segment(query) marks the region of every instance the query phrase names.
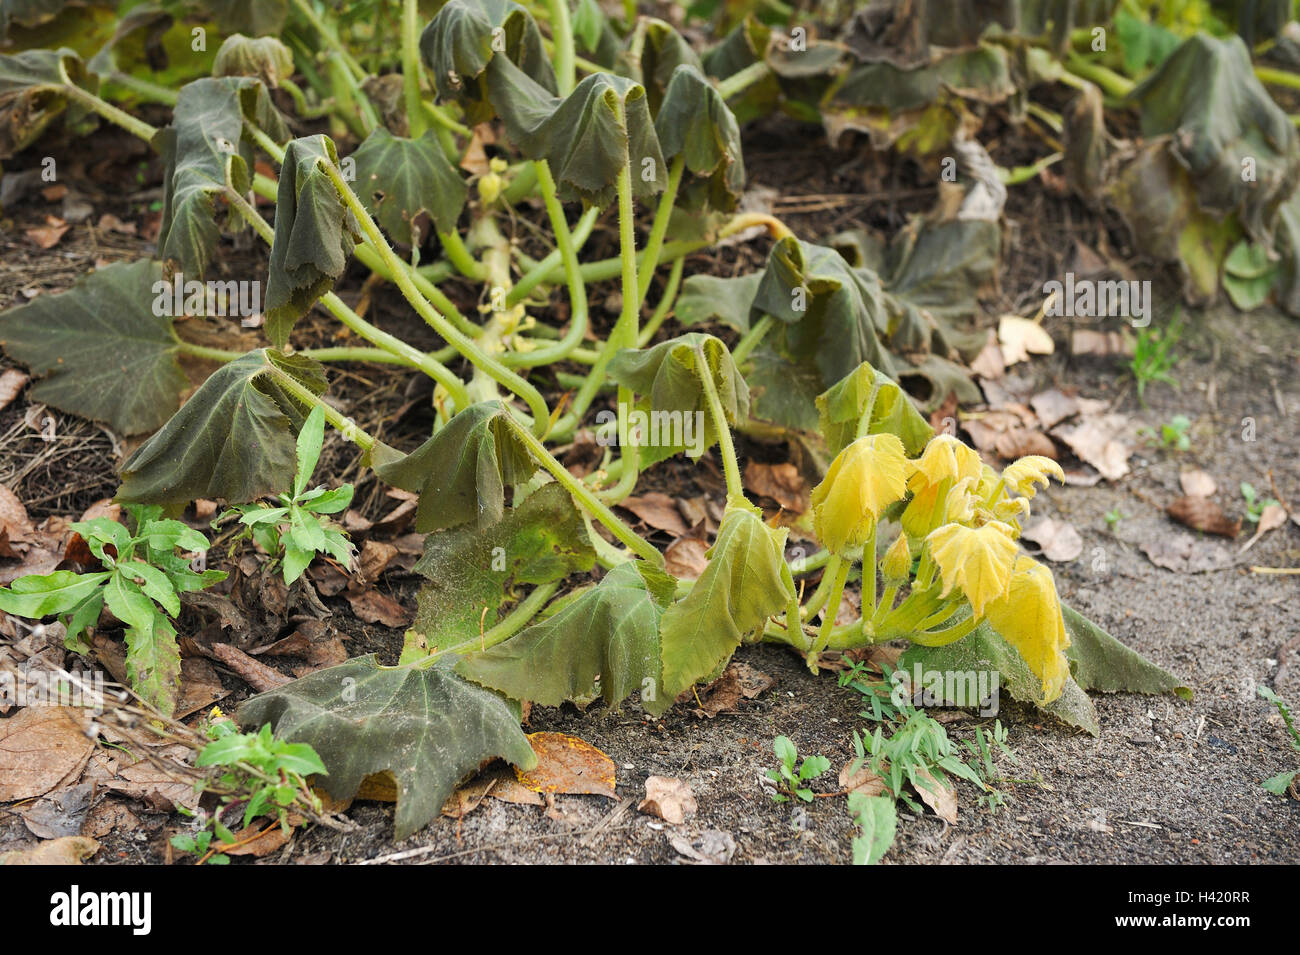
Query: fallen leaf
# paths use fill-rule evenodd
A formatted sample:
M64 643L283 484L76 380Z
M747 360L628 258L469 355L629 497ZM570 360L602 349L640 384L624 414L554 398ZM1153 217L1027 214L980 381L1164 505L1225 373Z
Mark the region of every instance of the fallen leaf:
M1131 421L1123 414L1107 413L1087 417L1076 424L1059 426L1052 430L1052 435L1059 438L1082 460L1091 465L1108 481L1117 481L1130 471L1127 462L1133 448L1122 439L1131 431Z
M235 844L228 846L214 839L212 846L225 855L234 856L249 856L260 858L280 849L288 842L292 835L292 827L288 833L278 822L268 826L265 820L255 822L235 833ZM302 817L294 812L287 817L291 826L301 823Z
M1002 315L999 321L998 338L1005 365L1009 366L1029 359L1030 354L1049 355L1054 353L1054 343L1050 335L1035 321L1012 315Z
M410 612L395 600L375 590L368 590L358 593L349 593L345 595L354 613L359 619L371 623L379 623L385 626L394 628L407 626L412 618Z
M545 799L542 795L523 786L510 770L503 768L498 771L496 778L496 783L489 792L489 797L512 804L540 806L545 804Z
M798 514L806 512L809 506L809 488L795 465L788 462L773 464L749 462L744 470L744 485L756 495L771 498L787 511Z
M1175 520L1191 528L1231 539L1237 537L1240 532L1241 524L1240 519L1229 519L1218 504L1209 498L1186 495L1177 499L1168 506L1167 513Z
M81 783L48 794L21 810L23 820L28 830L41 839L52 839L81 834L84 821L91 806L94 785L90 783Z
M676 537L686 536L689 530L674 499L660 492L650 492L644 495L625 498L619 506L631 512L643 522L653 528L666 531Z
M1075 527L1067 522L1046 518L1041 518L1023 529L1022 538L1038 545L1043 556L1049 560L1056 562L1072 561L1079 556L1083 548L1083 541Z
M1200 469L1189 469L1181 472L1179 476L1180 484L1185 495L1192 497L1200 497L1204 498L1212 496L1217 490L1216 482L1208 473Z
M1241 554L1247 550L1266 533L1280 527L1287 521L1287 511L1279 504L1269 504L1262 510L1255 533L1240 550Z
M1005 373L1007 363L994 333L990 331L985 345L970 364L971 370L981 377L995 380L1001 378Z
M1071 351L1072 355L1111 356L1132 356L1134 351L1133 340L1117 331L1103 332L1087 329L1078 329L1073 331L1071 338Z
M847 792L858 792L866 796L874 796L881 795L885 790L885 784L883 778L872 772L864 760L855 771L852 765L858 760L851 760L839 770L838 779L840 788Z
M1057 388L1052 388L1034 395L1029 402L1042 427L1049 430L1079 411L1079 403L1076 397L1067 395Z
M39 865L43 866L64 865L79 865L98 851L100 845L96 840L82 836L69 836L43 842L31 849L0 853L0 865Z
M957 821L957 794L951 783L941 783L927 770L922 768L917 772L922 781L914 787L922 801L940 818L954 826Z
M614 763L606 754L583 740L566 734L550 732L541 732L527 735L538 760L536 768L526 772L516 769L517 778L524 787L538 793L593 794L616 798L616 779Z
M692 839L674 834L669 836L670 845L681 855L700 864L715 865L727 864L735 853L736 847L735 840L730 834L720 830L707 830Z
M61 201L68 192L68 187L63 184L52 184L41 189L41 195L48 201Z
M1054 460L1059 457L1058 451L1049 437L1040 431L1027 428L1013 428L997 436L994 442L994 449L1000 457L1009 460L1031 455L1045 456Z
M0 722L0 803L41 796L63 783L75 780L86 765L94 749L94 741L88 734L89 714L77 708L57 706L26 707L15 715Z
M142 753L137 757L118 751L97 751L87 765L83 781L95 783L100 789L106 789L143 801L154 811L173 811L180 805L192 810L198 807L200 796L194 789L194 771L189 763L194 754L185 744L172 744L149 751L149 757Z
M135 235L138 227L133 223L124 222L116 216L110 213L103 213L97 223L96 228L101 231L109 231L125 235Z
M24 234L41 249L48 250L57 244L70 227L65 221L52 216L46 216L46 226L33 227L25 230Z
M496 777L478 777L453 791L441 808L442 815L461 820L476 809L484 800L497 783Z
M694 536L677 538L664 550L665 570L679 579L696 580L708 566L706 554L709 548L708 542Z
M1233 564L1232 555L1222 544L1210 539L1199 539L1162 521L1155 525L1124 520L1120 525L1121 538L1137 545L1154 565L1180 573L1198 573L1225 569Z
M397 556L398 550L393 544L367 539L362 546L356 561L355 578L360 585L374 582Z
M114 796L105 799L90 809L82 825L81 834L95 838L99 838L115 832L131 832L141 824L139 818L128 806L124 798Z
M646 797L637 805L637 811L657 816L672 825L680 825L690 816L697 812L698 806L692 790L688 783L679 779L652 775L647 778L645 784Z
M259 693L280 687L292 682L292 678L260 662L232 645L224 643L214 643L205 651L210 657L227 666Z
M7 487L0 483L0 529L7 530L10 540L26 540L34 532L26 509L18 497Z
M0 409L4 408L14 400L30 380L30 376L18 369L10 368L0 373Z

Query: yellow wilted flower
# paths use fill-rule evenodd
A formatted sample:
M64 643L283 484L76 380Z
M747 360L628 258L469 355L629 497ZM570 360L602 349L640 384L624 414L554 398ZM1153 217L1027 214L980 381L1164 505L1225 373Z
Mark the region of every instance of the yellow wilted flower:
M966 477L957 482L948 493L945 502L945 512L946 522L967 524L974 520L975 513L975 502L972 495L972 486L975 482L973 478Z
M1000 522L992 521L976 529L953 523L943 525L928 536L932 557L939 570L944 586L941 596L947 596L955 586L961 588L977 617L983 616L986 604L1007 591L1017 551L1012 528Z
M860 437L842 450L835 458L822 482L811 492L815 534L830 551L837 553L865 542L881 512L889 505L901 499L906 491L908 461L900 439L888 433Z
M1006 467L1002 473L1002 479L1006 485L1024 497L1031 498L1037 493L1037 482L1041 482L1045 488L1049 483L1048 475L1053 476L1059 481L1064 481L1064 473L1059 464L1051 459L1040 455L1030 455L1019 459Z
M1045 704L1059 697L1070 671L1064 649L1070 645L1052 572L1045 566L1023 556L1016 560L1007 594L989 602L986 609L987 620L995 631L1014 646L1031 670L1042 682Z
M927 535L943 518L942 509L946 496L941 494L948 485L944 482L928 485L915 492L900 517L900 522L903 528L910 536L919 538Z
M888 549L884 555L880 565L882 574L886 581L899 582L906 580L910 575L912 562L912 558L905 533L900 533L896 540Z
M977 452L955 437L943 433L933 437L914 464L916 469L909 483L910 490L919 491L925 485L935 485L946 478L956 481L971 477L973 483L979 480L983 465Z

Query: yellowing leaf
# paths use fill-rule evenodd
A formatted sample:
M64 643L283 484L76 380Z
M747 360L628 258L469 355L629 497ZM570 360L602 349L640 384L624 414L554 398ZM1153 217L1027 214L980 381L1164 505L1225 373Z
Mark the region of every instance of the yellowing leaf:
M1007 592L1016 556L1017 548L1008 525L994 521L976 529L952 523L943 525L928 536L932 557L939 569L944 585L943 596L947 596L954 587L960 587L978 618L984 615L986 604Z
M1003 315L999 320L998 337L1006 366L1028 360L1030 354L1039 354L1048 355L1054 353L1054 343L1050 336L1042 327L1032 320L1012 315Z
M1064 473L1059 464L1051 459L1040 455L1030 455L1021 458L1006 467L1002 473L1002 479L1006 485L1024 497L1031 498L1036 494L1038 481L1045 487L1049 484L1049 475L1056 477L1058 481L1064 481Z
M901 499L906 492L908 463L900 439L893 434L876 434L857 439L836 456L823 481L811 492L815 532L826 547L836 553L864 543L880 513L889 505Z
M988 602L986 612L989 624L1016 649L1034 674L1042 681L1043 703L1049 703L1059 697L1070 674L1069 663L1063 650L1070 645L1052 573L1048 568L1027 557L1021 557L1016 560L1009 588L1004 595Z
M960 440L950 435L940 434L932 438L921 455L915 462L915 470L909 481L909 487L916 492L926 485L934 485L946 478L956 481L966 478L978 481L981 475L983 466L977 452Z

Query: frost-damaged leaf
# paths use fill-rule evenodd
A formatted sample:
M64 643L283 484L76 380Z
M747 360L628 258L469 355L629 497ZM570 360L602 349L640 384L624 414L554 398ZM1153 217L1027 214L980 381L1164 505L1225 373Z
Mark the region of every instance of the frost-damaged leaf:
M65 104L62 91L70 83L79 83L86 78L85 69L79 56L72 49L62 48L58 50L30 50L12 55L0 55L0 160L9 158L39 138L50 122L63 111Z
M760 271L743 276L727 278L703 274L692 275L682 283L681 292L674 307L674 315L680 323L687 326L717 321L743 334L750 330L750 308L764 274Z
M429 580L420 590L414 630L424 635L427 646L445 648L474 639L497 623L497 611L505 602L516 598L520 585L539 585L559 580L571 573L592 569L596 557L583 521L567 491L558 484L546 484L534 492L489 528L463 527L429 535L415 570Z
M866 434L888 433L898 436L909 458L919 455L935 432L898 385L865 362L816 398L820 429L831 454L836 455L857 437L860 419L870 411L870 420Z
M611 379L647 399L650 424L667 421L668 425L660 424L658 441L642 450L651 454L643 463L664 458L683 449L696 458L718 440L700 375L709 374L716 390L728 424L737 425L747 419L749 407L748 388L724 342L711 335L691 332L644 349L619 351L609 365L608 373ZM703 431L703 439L686 448L687 427ZM683 427L674 434L672 424L680 418ZM683 443L672 443L677 434L683 438Z
M1287 114L1274 102L1253 71L1249 52L1239 37L1218 39L1197 31L1133 92L1133 99L1141 106L1142 132L1148 138L1169 135L1168 150L1189 173L1200 209L1220 216L1235 213L1242 227L1255 241L1270 245L1278 207L1300 183L1300 137ZM1247 163L1253 176L1246 177Z
M10 356L46 378L32 389L31 398L88 419L105 421L126 436L159 428L179 405L181 393L189 384L177 360L178 344L170 316L157 314L151 306L156 298L155 283L162 281L162 269L155 261L110 264L78 280L68 292L43 296L0 315L0 344ZM166 285L165 295L171 299L171 285Z
M215 371L158 433L133 453L123 466L117 500L178 506L199 498L246 502L289 490L295 468L295 433L310 411L278 381L283 374L317 395L326 389L322 366L310 359L260 348Z
M655 120L655 128L664 157L670 160L681 154L689 171L704 180L701 198L711 207L725 211L734 209L744 188L745 174L741 151L739 128L734 116L717 90L694 65L683 63L673 72Z
M1185 700L1192 700L1193 691L1173 675L1125 645L1068 605L1062 604L1065 627L1072 643L1066 651L1073 677L1084 689L1105 692L1131 692L1147 694L1171 693Z
M634 195L642 198L664 190L668 174L648 108L644 88L631 80L608 73L591 74L581 81L568 97L561 99L542 87L507 58L495 58L487 69L489 90L511 140L528 159L545 159L551 167L561 195L604 207L614 196L617 177L632 164L631 182Z
M655 700L642 702L646 710L656 716L667 710L683 690L720 669L746 637L761 629L769 617L782 612L795 592L789 566L784 559L784 545L788 530L768 527L757 513L741 506L726 512L716 540L708 555L711 561L685 598L671 606L664 614L660 630L663 666L663 683Z
M225 38L217 52L212 69L214 76L234 76L257 77L270 88L278 88L282 78L291 78L295 69L292 52L287 46L274 36L263 36L251 37L236 33Z
M549 93L554 95L558 89L553 68L544 48L540 31L530 12L510 0L449 0L423 31L420 40L421 56L429 68L440 99L457 101L466 111L468 121L476 125L493 117L494 109L489 101L484 71L500 52Z
M643 16L638 19L634 28L625 41L627 49L623 54L628 69L620 71L645 87L651 112L657 117L660 113L665 94L677 69L683 65L702 71L699 57L682 35L668 23L660 19Z
M339 164L334 144L327 136L319 135L292 140L286 149L277 192L274 239L271 248L266 303L266 329L269 338L279 347L285 346L291 328L341 276L358 236L354 220L328 175L320 167L321 163Z
M647 701L660 681L659 623L665 606L672 601L674 582L663 573L636 560L617 565L597 585L564 604L561 609L496 647L464 657L456 667L460 675L517 699L555 707L566 701L591 699L598 690L608 706L618 706L630 693L640 690Z
M288 13L288 0L202 0L198 5L216 18L223 33L242 33L254 36L279 34L283 29Z
M539 793L560 794L593 794L616 798L616 771L612 759L598 748L580 738L557 732L530 733L528 739L537 757L537 766L530 770L516 769L516 775L520 784L528 790Z
M464 681L448 667L383 667L372 654L317 672L244 702L236 713L241 724L250 727L270 722L280 739L310 744L330 771L321 782L333 798L347 800L354 796L367 776L390 771L398 783L395 838L402 839L420 829L435 817L459 780L487 760L500 757L523 769L536 765L536 757L509 703L492 692Z
M353 154L356 165L356 192L371 213L377 216L384 229L398 241L417 247L422 241L420 215L427 213L439 233L454 230L468 193L468 188L458 171L448 161L432 131L415 140L395 137L381 126L376 128Z
M473 521L481 530L501 520L505 507L504 487L522 484L538 470L528 451L513 430L508 411L498 400L476 403L453 417L451 421L413 452L393 462L376 465L376 473L389 484L420 495L415 528L421 532L454 527Z
M164 207L158 240L159 256L176 264L191 279L205 276L220 232L214 199L225 187L228 163L232 185L242 193L248 191L253 160L252 146L244 135L244 119L249 119L278 143L288 138L288 133L262 82L245 76L197 79L180 89L171 125L159 133L155 142L167 165L164 177Z

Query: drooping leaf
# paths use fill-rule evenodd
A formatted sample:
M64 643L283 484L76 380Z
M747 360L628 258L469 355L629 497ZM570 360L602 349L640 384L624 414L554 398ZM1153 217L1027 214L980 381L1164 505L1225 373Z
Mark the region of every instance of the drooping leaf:
M516 698L554 707L566 701L589 699L598 690L608 706L618 706L630 693L640 690L647 703L656 693L661 677L659 627L665 604L671 601L674 582L660 571L630 560L613 568L601 582L544 619L496 647L464 657L456 667L462 676Z
M257 77L270 88L278 88L281 79L292 77L295 68L292 51L274 36L251 37L236 33L225 38L217 52L213 65L213 76L234 76Z
M512 142L529 158L548 161L562 196L604 207L614 197L617 178L630 167L633 196L646 197L662 191L666 186L667 170L647 105L644 87L631 80L608 73L591 74L582 80L568 97L561 99L537 83L509 59L492 59L487 71L489 89Z
M473 521L481 530L499 521L504 513L506 487L526 482L538 469L527 449L514 432L507 409L498 400L469 405L416 450L396 461L376 465L375 471L385 482L420 495L415 527L422 532L454 527Z
M658 18L644 16L639 18L625 42L627 48L624 57L627 61L626 75L645 87L651 114L658 117L674 72L683 64L702 72L700 58L683 36L670 24Z
M837 454L856 438L861 418L870 411L870 419L866 434L890 433L899 437L909 458L919 455L934 433L930 425L920 414L900 386L865 362L816 398L820 430L826 441L831 454Z
M424 554L414 568L428 581L420 590L414 629L424 635L427 646L444 648L475 639L497 623L497 612L504 603L520 596L518 587L556 582L571 573L590 570L596 558L582 518L564 487L553 483L542 486L490 527L464 526L429 535L425 540Z
M429 68L440 99L456 101L465 109L469 122L476 124L490 119L494 112L483 73L498 54L512 62L545 91L554 95L558 90L553 68L544 48L540 31L530 13L512 0L449 0L420 35L420 49L423 60Z
M744 188L745 174L741 152L739 128L734 116L717 90L694 65L683 63L673 71L655 120L655 128L664 157L671 160L680 154L684 157L686 170L705 181L703 196L712 208L728 211L734 209Z
M146 432L161 426L179 405L180 394L189 384L177 360L179 343L166 310L153 307L161 294L170 303L171 285L163 281L160 265L147 259L129 263L113 263L80 279L65 293L46 295L0 314L0 343L11 357L46 377L32 389L32 399L89 419L105 421L125 436Z
M929 535L927 539L934 562L938 569L943 583L942 596L948 596L955 587L960 589L977 616L982 616L988 603L1007 593L1017 553L1016 543L1010 526L998 521L991 521L977 528L951 523L944 524Z
M217 217L215 197L224 191L228 174L235 189L246 193L251 182L252 148L243 130L246 117L279 143L288 138L287 130L261 81L247 77L200 78L181 88L173 114L173 123L157 135L156 144L165 161L164 206L158 239L159 256L174 263L192 279L201 279L206 273L221 230Z
M717 321L743 334L750 330L750 308L763 276L763 272L756 272L737 277L719 277L702 273L686 277L674 307L674 315L681 324L688 326Z
M329 770L321 784L338 800L353 798L366 776L391 771L398 785L395 837L401 840L423 827L436 816L458 781L488 759L501 757L521 768L532 768L537 760L509 704L494 693L464 681L447 666L417 667L383 667L372 654L321 670L244 702L236 713L241 725L256 726L269 722L282 740L310 744Z
M62 48L58 50L35 49L11 55L0 55L0 160L7 159L38 139L50 122L63 111L65 103L62 91L69 83L80 84L85 78L85 69L79 56L72 49Z
M1014 647L1041 682L1044 702L1049 702L1059 697L1070 674L1065 652L1069 642L1052 572L1045 566L1022 555L1016 560L1007 593L988 602L985 608L990 626Z
M288 13L289 0L200 0L199 5L208 11L217 19L223 33L243 33L251 36L274 35L281 33Z
M746 637L761 629L769 617L783 612L794 592L793 578L784 557L784 545L788 529L768 527L757 514L745 507L735 507L725 514L713 547L708 551L709 564L686 597L669 607L662 618L660 632L663 666L663 683L657 699L644 705L655 716L667 710L683 690L719 669Z
M356 165L356 183L354 189L361 200L389 234L402 243L418 247L422 240L420 216L427 213L438 233L454 230L468 194L467 184L447 159L432 131L415 140L395 137L380 125L371 133L353 155Z
M282 382L282 375L318 395L326 389L322 366L310 359L259 348L226 365L210 376L158 433L131 455L123 466L117 500L178 506L200 497L242 503L289 490L295 469L295 430L301 426L309 410Z
M358 236L356 224L329 176L320 168L321 163L339 164L333 142L327 136L319 135L292 140L286 149L277 192L274 239L271 248L266 301L266 332L274 344L283 347L293 326L341 276Z
M1147 694L1171 693L1185 700L1192 700L1192 691L1175 676L1120 642L1100 627L1066 604L1062 604L1065 627L1070 639L1070 645L1065 652L1070 661L1071 674L1083 689L1105 692L1131 692Z
M880 433L858 437L837 454L823 480L810 493L815 532L819 540L833 553L842 554L848 549L863 546L886 508L905 497L910 466L901 441L895 434Z

